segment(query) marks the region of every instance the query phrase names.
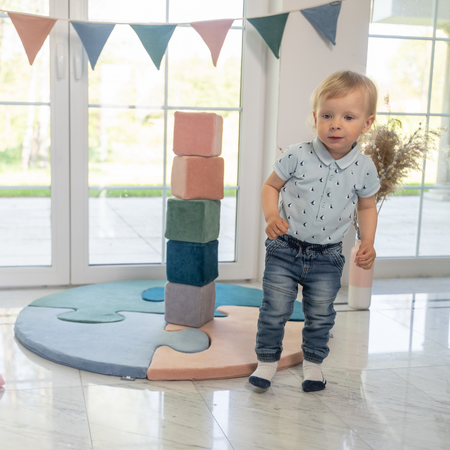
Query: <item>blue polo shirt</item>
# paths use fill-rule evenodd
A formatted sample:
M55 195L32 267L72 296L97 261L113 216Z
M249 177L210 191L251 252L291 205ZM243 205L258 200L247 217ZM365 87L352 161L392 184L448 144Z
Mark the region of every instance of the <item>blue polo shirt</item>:
M320 140L317 137L314 141L291 145L275 163L273 167L275 172L281 179L287 181L281 190L281 200L279 206L280 216L289 223L288 234L302 241L323 245L340 242L352 223L354 212L358 197L369 197L375 195L380 188L380 184L376 168L372 160L367 156L361 154L357 142L349 153L339 160L333 158Z

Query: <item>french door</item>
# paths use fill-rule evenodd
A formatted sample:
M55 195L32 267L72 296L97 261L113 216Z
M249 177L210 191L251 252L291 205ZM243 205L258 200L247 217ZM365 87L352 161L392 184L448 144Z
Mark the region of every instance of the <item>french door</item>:
M37 11L22 11L68 19L118 23L106 44L93 71L77 32L67 21L58 20L47 44L49 98L23 102L25 108L47 108L49 112L49 177L39 187L22 180L22 195L28 189L29 198L16 194L15 201L22 212L22 220L30 226L22 232L37 258L13 258L14 250L0 251L0 286L80 284L139 278L165 278L165 241L164 234L166 201L169 197L172 154L173 116L175 110L216 112L224 117L225 197L222 204L219 244L219 279L255 279L258 247L259 204L261 131L264 120L264 67L265 47L253 29L244 31L243 21L235 21L224 44L217 68L213 67L206 47L189 25L178 25L159 70L155 67L132 29L126 22L183 22L243 16L243 1L215 2L192 0L189 8L181 0L130 0L125 11L122 2L102 0L50 0ZM246 1L246 13L255 15L267 13L268 2ZM12 198L0 197L0 215L5 216L8 210L1 202L8 200L10 209L14 209ZM46 239L35 231L45 220L47 225ZM40 198L32 188L48 189L49 195ZM0 171L0 182L5 190L15 185L3 183ZM28 243L17 240L19 250ZM38 211L36 217L30 217L34 206ZM35 65L22 69L33 72ZM12 224L10 234L15 240Z

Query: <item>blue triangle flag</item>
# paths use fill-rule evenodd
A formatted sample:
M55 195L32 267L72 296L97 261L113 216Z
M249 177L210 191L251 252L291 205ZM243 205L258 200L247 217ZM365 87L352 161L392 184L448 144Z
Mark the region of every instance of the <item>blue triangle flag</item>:
M177 25L176 24L158 25L137 25L129 24L131 26L138 36L145 49L151 58L158 70L160 69L161 61L166 51L168 44Z
M263 17L253 18L247 19L256 29L273 53L279 60L279 52L284 31L287 19L288 19L289 13L280 14Z
M336 39L337 22L341 7L342 1L333 1L333 2L323 5L311 8L300 10L301 12L312 25L327 39L334 45L336 45L335 39Z
M101 24L71 21L72 25L76 31L87 53L93 71L102 50L106 42L114 28L116 24Z

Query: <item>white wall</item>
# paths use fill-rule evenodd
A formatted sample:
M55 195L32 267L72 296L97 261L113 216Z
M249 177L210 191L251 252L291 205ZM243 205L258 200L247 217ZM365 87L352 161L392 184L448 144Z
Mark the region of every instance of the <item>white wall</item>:
M343 0L337 28L336 45L335 47L319 34L300 12L290 13L283 38L279 63L270 53L267 58L267 68L265 146L263 160L263 178L266 178L277 155L277 147L285 149L288 145L310 139L315 135L305 121L311 112L310 99L311 93L325 77L337 70L347 69L365 72L367 55L370 8L370 0ZM324 4L324 0L284 0L275 2L278 11L299 10ZM261 214L261 248L259 262L259 273L262 274L264 263L264 221ZM344 254L348 256L355 237L352 229L348 234L344 243ZM278 108L273 108L274 96L278 95ZM344 270L343 285L347 284L348 272ZM279 74L273 74L279 67Z

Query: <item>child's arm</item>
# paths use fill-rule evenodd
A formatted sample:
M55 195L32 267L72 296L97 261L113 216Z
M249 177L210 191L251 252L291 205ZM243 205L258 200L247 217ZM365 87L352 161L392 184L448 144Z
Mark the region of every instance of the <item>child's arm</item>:
M359 198L357 204L357 211L361 240L361 245L356 255L356 259L355 261L357 266L367 270L371 268L376 257L376 253L374 247L375 234L377 225L377 212L375 200L375 196L365 198Z
M265 230L268 237L272 240L276 239L280 235L286 234L288 230L288 223L279 216L278 208L279 192L286 182L279 177L275 172L272 172L263 185L261 195L261 201L265 219L267 224Z

